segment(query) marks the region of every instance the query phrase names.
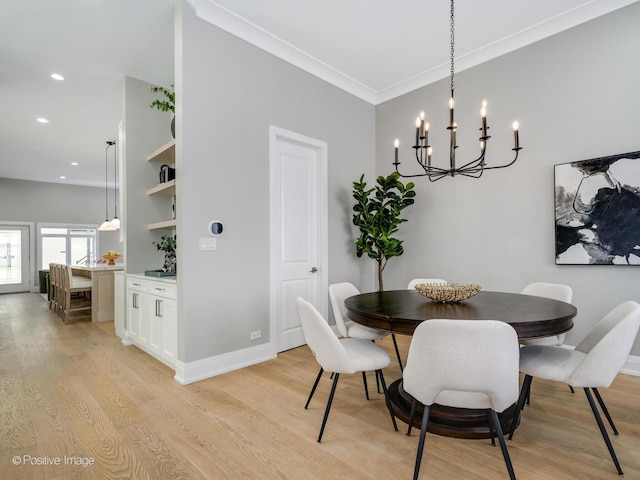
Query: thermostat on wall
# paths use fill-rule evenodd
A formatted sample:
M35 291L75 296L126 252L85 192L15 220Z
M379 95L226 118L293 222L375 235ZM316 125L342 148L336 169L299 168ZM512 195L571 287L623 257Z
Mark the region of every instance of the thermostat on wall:
M213 235L219 235L223 233L223 224L219 221L214 220L209 223L209 232Z

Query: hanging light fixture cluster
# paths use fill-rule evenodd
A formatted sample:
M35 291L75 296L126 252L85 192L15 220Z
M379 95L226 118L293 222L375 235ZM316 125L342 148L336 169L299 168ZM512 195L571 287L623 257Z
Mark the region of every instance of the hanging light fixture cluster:
M517 120L512 124L514 135L514 148L515 156L511 162L503 165L488 167L485 163L485 154L488 141L491 137L488 133L487 116L487 101L483 101L480 113L481 117L480 138L480 153L479 157L461 166L456 166L456 150L458 146L456 142L457 126L454 117L454 80L455 74L454 63L455 29L454 0L451 0L450 56L450 80L451 96L449 100L449 123L448 127L450 139L449 143L450 147L449 168L436 167L432 165L432 148L429 142L429 123L425 123L425 115L422 111L416 121L415 145L412 147L415 151L416 160L425 172L412 175L403 175L398 168L399 142L397 138L394 143L395 151L395 159L393 164L397 173L404 178L427 176L432 182L448 176L461 175L474 178L479 178L485 170L504 168L515 163L522 148L519 144L519 126Z
M98 228L99 231L114 231L120 229L120 221L117 215L117 199L114 194L114 218L109 221L108 212L108 151L110 147L114 146L116 142L110 140L106 141L105 156L105 220ZM114 172L114 193L115 190L117 175L117 164L116 149L114 149L114 161L115 165Z

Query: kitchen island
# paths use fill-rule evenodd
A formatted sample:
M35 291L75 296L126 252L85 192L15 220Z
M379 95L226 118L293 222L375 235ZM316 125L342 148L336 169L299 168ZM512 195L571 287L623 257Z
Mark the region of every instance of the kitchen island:
M70 265L73 276L83 276L92 279L91 306L91 318L92 322L114 321L114 272L124 270L124 264L117 264L113 267L106 264L97 264L92 266L76 265Z

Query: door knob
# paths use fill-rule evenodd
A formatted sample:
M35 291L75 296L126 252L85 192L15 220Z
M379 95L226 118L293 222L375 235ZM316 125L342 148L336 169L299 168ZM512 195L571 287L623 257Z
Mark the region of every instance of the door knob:
M319 270L315 267L312 267L310 271L311 273L315 273Z

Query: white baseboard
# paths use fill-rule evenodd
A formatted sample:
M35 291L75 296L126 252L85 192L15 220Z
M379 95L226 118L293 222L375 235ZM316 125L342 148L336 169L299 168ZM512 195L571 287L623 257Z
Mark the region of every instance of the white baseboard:
M212 357L210 357L186 363L180 361L176 361L175 369L176 373L174 380L183 385L185 385L221 374L275 358L270 344L266 343L258 346L244 349Z
M185 385L228 372L276 358L269 343L258 346L186 363L179 361L176 362L174 380L183 385ZM640 356L630 356L620 372L628 375L640 376ZM568 348L575 348L572 346L565 346Z
M627 361L623 367L620 372L623 373L636 376L640 376L640 356L634 356L630 355L627 360Z

